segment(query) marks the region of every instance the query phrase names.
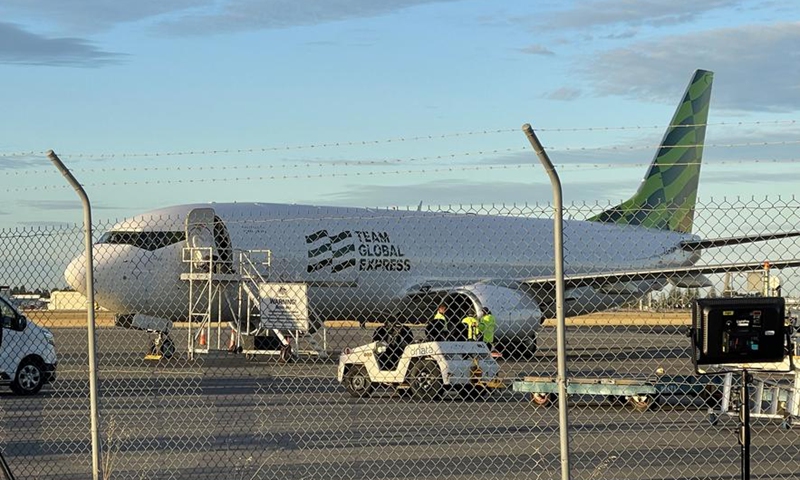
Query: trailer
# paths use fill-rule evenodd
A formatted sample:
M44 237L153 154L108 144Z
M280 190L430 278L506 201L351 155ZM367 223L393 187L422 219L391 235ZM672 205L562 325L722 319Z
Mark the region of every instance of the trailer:
M720 390L722 382L720 376L690 375L666 375L659 373L646 378L629 378L597 377L569 378L567 385L567 396L583 396L602 397L603 401L616 405L627 403L634 410L642 412L666 403L669 398L679 398L683 397L700 398L705 406L715 406L721 398ZM513 383L513 390L517 392L529 393L532 404L539 407L549 406L557 400L558 384L555 378L549 377L527 376Z

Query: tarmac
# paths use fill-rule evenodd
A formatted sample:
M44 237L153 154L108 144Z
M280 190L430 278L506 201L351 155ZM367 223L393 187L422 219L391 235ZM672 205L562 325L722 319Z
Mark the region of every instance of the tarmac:
M508 389L495 392L485 401L465 401L452 393L439 402L417 402L382 388L370 399L352 399L336 381L336 351L368 341L371 329L362 330L349 323L328 324L327 338L331 359L303 358L286 364L266 356L247 357L221 352L189 359L185 352L187 332L179 325L173 333L180 354L171 360L147 361L143 358L150 341L148 333L107 327L101 318L97 332L101 428L111 478L274 479L296 478L313 479L375 478L414 479L560 478L559 428L557 408L535 408L528 396ZM660 479L692 478L719 479L739 478L738 420L726 417L712 427L706 406L696 398L673 398L654 411L636 412L626 406L611 405L602 398L571 398L570 438L573 479L615 478ZM33 398L0 393L0 441L16 478L57 479L90 479L91 470L86 331L80 325L55 327L56 317L49 318L59 353L59 379ZM680 325L570 326L568 333L570 375L642 378L660 368L674 375L692 373L686 329ZM800 478L800 429L782 430L777 422L759 421L753 425L753 478ZM553 328L543 328L535 360L526 362L501 360L501 372L508 383L528 375L555 375L555 341Z

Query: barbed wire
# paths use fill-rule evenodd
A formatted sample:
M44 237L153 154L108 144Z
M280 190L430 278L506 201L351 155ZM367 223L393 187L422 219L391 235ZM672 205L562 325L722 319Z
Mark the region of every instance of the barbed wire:
M401 142L409 142L505 133L520 133L520 128L498 128L440 134L355 141L329 142L308 144L238 148L226 148L178 151L111 153L61 152L60 155L77 159L136 158L150 157L154 158L165 157L203 155L241 154L328 148L363 146L385 144ZM537 132L559 133L582 132L593 132L662 129L674 127L773 125L795 125L798 120L773 120L775 121L723 122L699 124L617 126L607 126L535 128ZM0 158L35 156L46 156L46 151L29 150L16 152L0 152Z
M525 147L521 147L517 149L512 148L488 150L418 157L370 160L304 162L258 165L253 164L243 165L183 166L127 167L81 168L73 169L73 173L96 173L129 172L176 171L202 171L225 170L272 169L282 169L320 167L343 167L389 165L397 163L452 159L460 157L464 157L521 152L530 149ZM18 171L4 173L8 175L33 174L35 171ZM44 169L38 173L45 173ZM51 169L46 173L53 173Z
M56 224L31 226L26 226L24 231L18 227L6 229L0 229L0 239L4 240L9 239L38 238L62 236L66 234L73 234L76 227L83 227L76 224L69 224L60 223Z
M602 151L606 150L617 151L628 151L661 148L695 148L699 147L706 148L733 148L771 146L783 146L800 144L800 140L792 140L790 141L764 142L752 142L719 144L709 144L669 145L641 145L619 146L583 147L544 147L548 150L553 151Z
M227 182L304 179L352 177L362 177L392 175L400 175L418 173L435 173L483 169L487 170L530 167L530 164L520 165L483 166L470 167L466 166L447 167L432 169L397 171L382 171L312 174L278 175L245 177L188 179L162 180L151 180L124 182L106 182L86 183L81 185L87 187L129 186L140 185L195 184L204 183ZM23 188L7 189L8 192L15 192L35 190L44 190L69 188L69 185L58 185L46 186L32 186Z
M402 163L447 160L463 157L469 157L515 153L530 152L530 146L486 150L415 157L371 160L302 162L304 161L276 164L217 165L205 166L162 166L128 167L79 168L71 170L75 173L156 172L248 170L269 169L284 169L318 167L351 167L389 165ZM668 145L663 148L731 148L799 145L800 140L794 141L766 142L751 142L732 144L708 144ZM606 151L624 151L649 150L661 147L661 145L633 145L629 146L581 147L544 147L550 151L583 152ZM7 176L20 176L52 174L57 172L51 169L33 170L17 169L0 173Z
M91 182L83 183L83 187L101 187L155 185L194 184L225 182L236 182L282 180L385 176L490 170L504 170L528 168L540 168L539 163L526 163L524 164L479 165L457 165L446 167L401 170L354 172L336 172L315 174L269 175L242 177L221 177L190 179L167 179L112 182ZM640 168L647 167L650 163L582 163L578 164L557 164L556 167L562 170L581 169ZM733 161L701 162L706 166L730 165L735 164L743 165L762 164L800 164L800 158L786 159L748 160ZM6 189L7 192L17 192L43 190L54 190L71 188L68 184L58 185L38 185ZM702 165L699 161L672 164L677 166Z

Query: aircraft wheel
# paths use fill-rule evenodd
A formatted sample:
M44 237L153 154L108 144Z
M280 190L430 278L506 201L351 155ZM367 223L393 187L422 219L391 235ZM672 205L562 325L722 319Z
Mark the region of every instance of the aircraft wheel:
M163 341L160 346L160 351L163 358L168 359L174 355L175 351L175 347L174 343L170 337L166 337Z
M14 380L11 384L11 388L13 392L19 395L32 395L40 391L44 383L44 374L41 365L38 361L29 359L22 362L17 371Z
M364 365L352 365L345 374L343 380L344 385L349 394L355 398L364 398L369 396L373 390L374 386Z
M654 403L654 399L650 396L646 395L633 395L628 399L629 403L634 410L640 412L644 412L648 410L653 407Z
M535 392L531 394L531 402L537 407L547 407L551 405L554 401L555 395L550 393L545 393Z
M425 401L438 400L441 396L443 385L442 375L438 365L435 360L425 359L414 364L409 373L409 383L413 398L417 400Z
M504 358L516 360L532 360L537 350L537 340L535 336L533 337L527 337L520 339L516 338L498 344L499 349Z

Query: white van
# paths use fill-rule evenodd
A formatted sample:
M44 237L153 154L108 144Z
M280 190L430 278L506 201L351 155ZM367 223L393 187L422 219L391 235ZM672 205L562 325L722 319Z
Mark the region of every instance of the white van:
M54 338L50 331L31 322L23 315L5 298L0 295L0 317L2 324L0 331L0 385L9 385L13 392L22 395L31 395L37 393L45 384L55 380L57 361Z

